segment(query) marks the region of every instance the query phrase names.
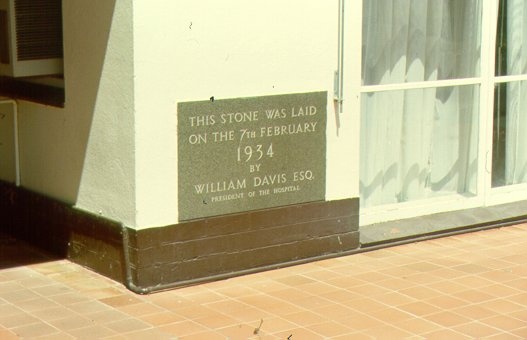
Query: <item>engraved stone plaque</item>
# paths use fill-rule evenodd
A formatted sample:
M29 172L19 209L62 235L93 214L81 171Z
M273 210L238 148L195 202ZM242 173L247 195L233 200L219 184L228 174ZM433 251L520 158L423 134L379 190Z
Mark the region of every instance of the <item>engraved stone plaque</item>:
M178 201L180 221L266 208L323 200L325 196L327 92L308 93L242 98L178 103Z

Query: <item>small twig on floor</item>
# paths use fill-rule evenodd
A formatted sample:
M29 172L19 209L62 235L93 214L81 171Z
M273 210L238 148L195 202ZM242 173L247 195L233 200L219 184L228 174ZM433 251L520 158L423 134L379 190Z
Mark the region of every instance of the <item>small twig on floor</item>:
M255 335L259 334L261 328L263 324L263 319L261 319L260 324L253 332L254 336Z

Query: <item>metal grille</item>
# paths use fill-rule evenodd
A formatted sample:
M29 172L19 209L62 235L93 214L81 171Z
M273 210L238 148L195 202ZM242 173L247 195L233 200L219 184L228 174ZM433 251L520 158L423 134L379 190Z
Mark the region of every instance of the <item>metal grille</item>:
M17 59L20 61L55 58L62 58L63 53L62 38L62 15L61 0L15 0L16 35L17 45Z

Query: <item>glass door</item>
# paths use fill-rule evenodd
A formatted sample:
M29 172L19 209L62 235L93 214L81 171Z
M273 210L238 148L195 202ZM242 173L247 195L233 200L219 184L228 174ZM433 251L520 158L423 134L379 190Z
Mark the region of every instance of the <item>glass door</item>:
M497 12L497 22L495 50L494 93L492 136L492 158L491 191L488 200L490 204L527 199L527 3L523 0L500 0Z
M482 55L486 42L483 38L483 0L364 0L362 20L362 59L360 169L361 224L365 225L389 219L398 219L437 212L483 205L483 179L484 149L481 144L485 132L482 125Z

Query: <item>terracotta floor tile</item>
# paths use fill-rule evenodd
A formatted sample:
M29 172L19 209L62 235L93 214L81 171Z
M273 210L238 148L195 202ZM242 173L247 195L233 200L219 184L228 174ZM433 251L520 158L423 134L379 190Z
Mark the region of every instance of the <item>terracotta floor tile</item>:
M409 319L414 317L414 316L404 311L392 307L388 307L388 308L371 312L368 315L376 318L384 322L384 323L394 325L401 321Z
M256 290L247 286L243 285L235 284L215 289L214 292L218 294L232 298L237 298L245 296L250 295L258 294L259 292Z
M519 320L527 320L527 307L525 307L525 308L519 311L510 313L509 312L508 316L515 318Z
M73 304L72 304L67 307L68 308L73 311L80 314L86 314L93 313L110 310L112 308L111 307L98 301L90 300L87 301Z
M523 328L517 329L512 331L511 333L524 339L527 339L527 327L525 327Z
M136 304L121 306L117 308L120 311L134 317L141 317L146 315L155 314L164 311L164 309L160 307L153 305L149 303L138 303Z
M419 318L410 318L412 319L403 320L397 323L397 327L411 334L415 335L429 333L444 328L433 322Z
M91 325L94 322L79 315L74 314L60 319L51 320L47 322L58 329L67 331L75 329L83 328Z
M122 295L111 297L99 299L99 301L113 307L119 307L124 306L141 303L143 302L142 300L133 296L129 294L122 294Z
M233 318L225 315L219 314L214 314L216 315L211 315L206 317L200 318L193 318L192 320L199 324L200 324L210 329L218 329L228 327L228 326L236 323L237 321Z
M311 283L305 284L301 286L301 290L305 292L314 295L319 296L322 294L335 292L339 289L334 286L329 284L327 284L320 282L313 282L315 283Z
M215 315L218 311L213 309L205 306L197 305L191 305L187 307L184 307L174 310L174 313L178 314L185 318L189 319L193 319L206 317Z
M491 295L487 293L485 288L481 289L471 289L458 292L454 293L456 294L451 294L451 296L471 303L479 303L495 299L495 296Z
M437 291L426 286L415 286L417 287L413 287L402 290L399 291L399 293L406 295L417 300L423 300L428 299L442 295L441 294L441 293Z
M263 291L270 293L281 290L288 289L289 287L290 286L281 283L274 280L268 279L264 279L266 280L260 280L249 284L250 287L260 292Z
M8 315L4 316L0 315L0 323L3 327L11 329L16 327L23 326L40 322L38 318L28 313L22 312L23 313Z
M206 332L202 332L178 338L178 339L185 340L204 340L202 339L211 340L226 340L225 335L223 335L217 332L213 331L204 331ZM161 339L158 337L152 337L152 335L147 336L146 338L146 334L140 334L143 336L136 339L140 340L148 338L151 339ZM171 339L175 339L172 337L168 338Z
M451 267L452 269L460 271L464 273L471 274L477 274L489 271L490 269L484 266L472 263L468 263L466 264L459 265L457 266Z
M298 328L299 325L291 322L281 317L269 317L271 318L264 319L260 329L267 334L272 334L280 332L283 332L287 330Z
M424 261L422 262L417 262L406 265L406 268L416 272L428 272L435 271L441 269L443 269L443 267L429 262Z
M339 288L347 289L352 290L353 287L360 286L364 285L366 283L364 281L356 278L352 276L343 276L345 277L341 277L328 280L326 283Z
M20 302L42 298L39 295L29 290L26 290L22 289L20 290L16 290L10 291L12 292L7 291L0 293L0 298L1 298L10 303L16 304Z
M162 311L162 312L146 315L141 317L141 321L142 320L154 326L158 326L179 322L184 321L187 319L173 312L167 311Z
M492 327L494 327L503 331L512 331L521 328L527 327L527 320L520 320L510 316L504 315L496 315L479 321Z
M126 333L150 328L152 326L138 319L134 318L128 318L117 321L113 322L104 324L104 326L118 333Z
M275 280L278 282L289 286L297 287L302 285L303 284L316 282L316 280L314 280L302 275L292 275L284 277Z
M428 287L437 291L443 294L454 294L463 291L464 291L468 288L466 286L459 284L454 280L445 280L430 284L429 283Z
M477 321L453 327L452 329L462 334L470 337L473 339L480 339L501 333L502 331L493 327L487 325Z
M19 336L12 332L6 329L0 329L0 339L7 340L18 340L19 338Z
M39 297L39 298L21 301L16 303L17 307L24 310L28 312L34 312L51 307L56 307L60 306L60 305L47 299L43 297Z
M274 297L283 300L287 302L292 302L300 299L307 298L313 296L312 294L303 291L299 289L293 288L286 288L288 289L278 290L273 292L272 295Z
M443 280L450 280L457 279L464 276L469 275L471 275L464 272L453 269L447 268L442 268L428 273L432 276L436 277L436 279Z
M289 330L285 332L280 332L275 334L278 338L283 339L289 339L293 340L297 339L308 340L319 340L322 338L321 335L304 328L299 328L295 329Z
M414 286L417 285L426 285L436 283L441 280L436 276L432 275L429 273L410 273L412 274L399 276L401 278L411 283L410 287L409 288Z
M494 300L488 301L478 304L482 307L491 310L495 313L508 314L519 311L527 309L525 305L518 304L512 301L503 299L496 299Z
M392 291L397 291L410 288L419 285L418 283L415 283L407 279L401 278L393 278L392 276L392 278L384 280L378 284L384 287L388 288Z
M22 338L35 338L38 336L42 336L54 334L59 332L59 330L47 324L43 323L35 323L26 325L14 328L9 330L17 335Z
M353 278L361 280L365 282L376 283L384 281L384 280L393 279L393 276L379 272L367 272L356 275L355 274Z
M485 340L514 340L516 339L521 340L519 339L523 340L526 338L518 336L517 336L511 333L507 332L503 332L498 334L490 336L485 338Z
M388 292L390 293L383 294L375 297L373 301L381 307L386 306L394 306L394 307L415 302L418 301L418 300L407 295L402 294L398 292Z
M342 274L340 273L336 270L324 269L314 271L303 274L305 277L309 278L318 282L325 282L330 279L342 277Z
M111 310L107 310L98 312L84 314L85 317L93 322L101 324L109 323L129 318L129 316L124 313L115 310L109 309Z
M247 308L243 309L231 310L227 310L222 313L234 319L239 322L256 322L262 319L265 319L272 316L271 314L266 311L256 308L248 306Z
M330 305L333 303L331 301L321 297L315 296L312 296L293 301L291 301L291 303L298 307L303 308L308 310L312 310L326 306Z
M185 321L169 324L158 327L160 331L174 335L180 337L206 331L210 331L207 328L199 324L189 320L185 320Z
M351 333L352 330L340 323L333 321L327 321L325 322L311 325L307 328L311 331L318 334L324 338L333 338L337 336L341 336L342 335Z
M527 277L525 278L520 278L510 281L503 283L502 284L512 288L514 288L522 291L525 292L527 291Z
M345 319L340 322L353 330L362 331L373 328L378 327L382 327L386 325L383 321L369 316L365 314L355 313L349 316L351 317Z
M480 305L476 304L477 305L471 304L466 306L454 309L451 310L457 314L458 314L468 318L472 320L478 321L492 316L496 314L492 309L485 308Z
M81 302L85 302L91 300L87 297L79 294L75 292L72 292L68 293L51 296L50 299L51 300L60 305L70 305L75 304Z
M338 289L340 290L335 291L323 293L319 295L319 296L324 298L335 303L346 304L351 301L355 299L361 298L360 294L355 293L351 291Z
M357 294L359 294L365 296L373 297L384 294L390 292L390 289L386 287L386 288L380 285L374 284L366 284L364 285L358 286L348 289L351 291Z
M225 299L225 296L219 293L212 291L205 290L207 291L195 292L197 293L186 294L185 297L189 302L197 304L201 304L210 303L223 300Z
M311 311L323 317L328 318L331 320L342 320L349 317L355 310L349 308L344 305L341 305L332 303L323 307L312 309Z
M346 307L362 313L368 313L383 309L385 309L389 304L384 303L385 299L388 294L384 294L373 298L364 297L351 300L343 305Z
M468 318L452 312L448 311L445 311L428 315L424 319L434 322L444 327L448 327L449 328L467 323L469 323L471 320Z
M407 339L526 338L527 321L527 240L523 237L527 229L525 225L497 229L400 246L236 278L144 296L133 295L119 284L64 260L0 269L0 336L12 336L6 328L10 326L24 334L38 334L48 339L105 337L111 339L175 338L210 339L285 339L290 335L294 338L321 339L403 338Z
M311 311L303 311L290 314L283 315L284 320L295 324L299 326L305 327L328 320L330 320L322 316Z
M0 304L0 317L23 313L24 311L17 307L11 304L6 304Z
M241 302L247 305L262 309L266 309L268 307L278 305L283 305L284 301L280 299L274 297L267 294L257 293L259 294L250 295L238 298L236 301Z
M182 339L171 334L163 332L159 330L155 329L148 329L146 330L142 330L130 332L125 334L124 339L127 340L143 340L147 339L158 340L175 340ZM106 339L110 339L113 337L108 337ZM210 333L206 334L210 336ZM211 337L211 339L216 339L214 338ZM208 339L207 337L203 339Z
M391 325L385 325L380 327L369 329L365 332L366 334L374 339L406 339L412 335L412 333L407 332L396 327Z
M462 300L458 298L445 295L440 295L442 296L437 296L432 298L426 299L423 300L423 301L438 307L442 308L443 310L454 309L458 308L465 307L470 304L470 303L464 300Z
M510 271L505 269L501 270L497 270L489 271L484 273L480 273L479 276L488 280L500 283L506 283L520 278L520 276L514 274Z
M451 340L455 340L474 339L469 336L467 336L455 331L447 329L442 329L440 330L431 332L431 333L424 334L425 339L430 340L444 340L446 339Z
M456 278L455 282L462 285L467 286L465 287L473 289L491 286L496 284L496 283L490 280L485 279L477 275L467 275L469 276L459 277L461 278Z
M151 294L153 295L143 297L145 300L150 302L165 309L174 311L180 308L187 307L192 304L192 301L184 297L177 295L172 294L169 292L160 292L162 293Z
M527 290L526 292L515 295L507 296L507 299L519 304L523 306L527 306Z
M250 306L242 302L230 299L225 299L227 300L222 300L218 301L208 304L203 305L204 308L207 308L224 314L227 313L231 313L248 309Z
M35 287L31 288L33 292L42 296L48 297L50 296L63 294L68 293L73 291L73 289L63 284L55 284L49 285L49 281L47 278L48 285L41 286L39 287Z
M493 284L495 285L488 286L483 289L486 293L490 294L497 298L501 298L515 296L522 294L522 291L512 287L502 284ZM527 303L527 298L526 300ZM527 293L526 296L527 297Z
M420 317L435 313L441 312L441 308L422 301L417 301L415 302L414 302L402 305L398 305L397 308L401 310L417 317Z

